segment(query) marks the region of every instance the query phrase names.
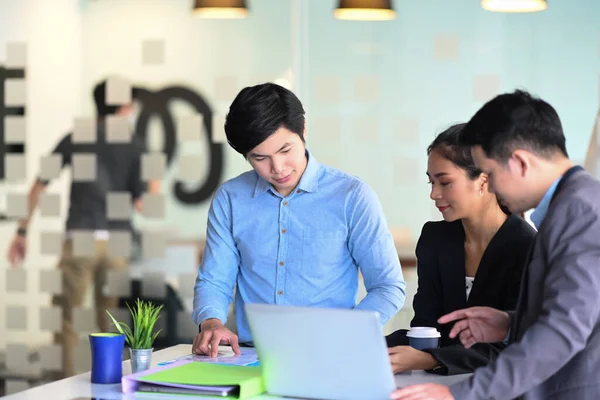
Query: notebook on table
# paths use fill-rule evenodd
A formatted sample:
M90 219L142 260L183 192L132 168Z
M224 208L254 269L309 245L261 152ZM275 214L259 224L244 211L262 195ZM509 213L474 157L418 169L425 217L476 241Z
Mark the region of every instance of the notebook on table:
M241 399L253 397L264 392L265 390L260 367L237 366L198 362L183 360L164 366L151 369L122 377L122 388L124 393L135 393L188 394L236 398Z

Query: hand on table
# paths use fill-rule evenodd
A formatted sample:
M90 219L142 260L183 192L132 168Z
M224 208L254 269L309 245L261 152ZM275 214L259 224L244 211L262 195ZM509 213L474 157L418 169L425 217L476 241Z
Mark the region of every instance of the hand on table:
M394 374L407 371L416 370L426 370L435 368L438 364L434 357L427 353L416 349L410 346L396 346L388 349L389 357Z
M423 384L411 385L393 392L390 398L392 399L405 400L454 400L449 388L444 385L429 383Z
M241 353L238 342L238 337L223 325L221 321L217 319L209 319L202 322L200 326L201 331L194 340L192 351L193 354L207 355L213 357L217 357L219 344L230 344L235 354L240 355Z

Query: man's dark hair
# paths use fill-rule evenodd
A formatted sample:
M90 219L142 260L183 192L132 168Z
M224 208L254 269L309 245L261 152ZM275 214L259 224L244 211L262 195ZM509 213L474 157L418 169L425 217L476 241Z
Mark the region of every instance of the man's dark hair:
M100 118L115 114L119 109L122 105L108 105L106 101L106 94L107 80L103 80L94 87L93 94L97 115ZM135 88L132 88L132 98L135 96L136 90Z
M471 147L465 144L463 136L466 123L459 123L451 126L439 134L427 148L427 155L430 155L432 151L436 150L445 158L461 169L465 171L470 180L476 180L480 176L482 172L475 164L471 152ZM498 205L505 214L510 215L510 210L498 201Z
M550 104L523 91L517 90L512 93L503 94L499 95L487 103L473 116L464 129L463 136L464 143L471 146L479 145L489 157L505 164L515 149L519 148L527 150L545 158L551 158L558 152L567 157L566 142L561 122L555 110Z
M442 156L460 168L465 170L468 176L471 180L475 180L481 175L482 171L476 167L471 154L471 147L464 144L461 136L466 123L453 125L439 134L427 148L427 155L430 155L433 150L437 150Z
M245 88L237 95L230 107L225 124L225 131L229 145L239 153L246 156L249 151L264 141L279 129L283 127L296 134L304 141L304 134L305 112L301 103L295 94L289 90L273 83L266 83Z

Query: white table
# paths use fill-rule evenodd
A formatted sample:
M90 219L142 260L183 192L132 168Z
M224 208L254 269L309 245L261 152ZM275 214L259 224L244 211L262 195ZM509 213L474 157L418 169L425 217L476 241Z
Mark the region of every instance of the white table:
M47 400L51 399L72 400L105 400L128 399L145 399L143 395L125 394L121 392L121 384L103 385L90 383L91 375L88 371L82 374L29 389L3 398L7 400ZM470 374L450 376L440 376L426 373L422 371L416 371L396 375L396 386L403 386L416 383L431 382L450 384L467 378ZM191 345L177 345L154 353L152 359L152 367L156 366L160 362L171 360L189 354L191 350ZM123 361L123 374L129 374L131 370L129 361ZM280 397L261 395L255 399L280 399ZM231 352L231 347L220 347L220 351ZM156 399L156 396L146 397Z

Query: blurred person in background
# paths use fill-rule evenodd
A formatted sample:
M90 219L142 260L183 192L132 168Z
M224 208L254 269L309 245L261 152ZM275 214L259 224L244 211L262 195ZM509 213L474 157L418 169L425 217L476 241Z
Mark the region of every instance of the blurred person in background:
M133 124L136 114L134 104L110 105L106 102L107 81L103 81L94 86L93 96L97 112L96 141L89 143L73 143L71 132L65 135L50 154L61 156L63 168L72 164L73 156L79 154L93 154L96 160L96 179L88 181L71 181L70 196L64 241L58 267L62 274L62 295L53 296L52 304L63 309L62 333L55 333L54 342L63 346L63 372L56 378L72 376L76 373L74 363L74 349L79 337L73 326L73 308L81 307L90 284L94 282L94 298L97 324L101 332L108 332L109 324L106 310L117 307L119 298L105 295L108 270L122 271L128 266L127 257L115 257L107 252L108 237L114 232L132 232L131 219L117 220L107 218L107 197L110 192L128 192L131 196L133 209L142 212L142 195L146 189L152 193L158 193L160 189L159 181L150 181L147 188L141 176L141 159L145 149L144 144L133 135ZM14 266L18 265L26 258L28 228L32 215L50 181L39 178L33 183L28 196L28 217L18 221L18 229L8 248L8 262ZM132 123L132 139L129 143L108 143L106 139L106 118L111 115L129 118ZM73 251L73 235L77 232L92 232L96 241L96 256L74 256Z

